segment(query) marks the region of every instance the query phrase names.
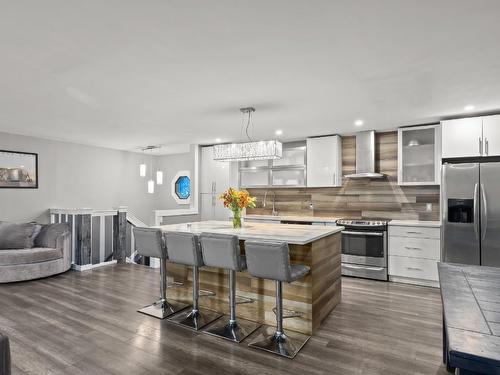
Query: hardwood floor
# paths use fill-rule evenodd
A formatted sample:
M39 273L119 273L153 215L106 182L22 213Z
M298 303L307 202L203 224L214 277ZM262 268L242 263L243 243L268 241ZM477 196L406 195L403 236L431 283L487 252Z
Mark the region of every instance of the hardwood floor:
M10 336L14 374L176 374L180 375L193 374L386 374L447 374L441 363L441 300L437 289L348 278L343 278L342 301L325 321L323 325L293 361L247 348L248 339L238 345L200 333L192 332L181 327L140 314L135 311L155 299L159 283L158 272L142 266L128 265L116 265L81 273L72 271L58 276L30 282L0 285L0 329Z

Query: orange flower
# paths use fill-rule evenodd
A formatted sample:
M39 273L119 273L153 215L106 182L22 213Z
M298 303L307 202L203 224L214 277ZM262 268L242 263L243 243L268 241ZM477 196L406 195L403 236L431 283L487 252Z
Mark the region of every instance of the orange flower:
M243 190L239 191L233 188L229 188L229 189L222 193L218 198L223 201L224 207L231 209L233 211L239 211L245 208L251 208L255 207L256 203L256 197L251 197L247 190Z

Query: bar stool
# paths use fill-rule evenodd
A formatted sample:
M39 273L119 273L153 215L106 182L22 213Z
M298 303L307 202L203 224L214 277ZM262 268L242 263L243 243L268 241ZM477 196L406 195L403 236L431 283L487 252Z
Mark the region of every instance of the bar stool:
M152 304L137 311L157 318L162 319L184 309L189 306L178 302L168 302L166 297L167 281L166 267L167 253L166 247L163 239L161 229L145 228L136 227L132 229L135 239L135 247L138 254L145 256L159 258L160 260L160 299Z
M238 237L233 235L201 233L200 240L204 264L207 266L221 268L228 270L229 276L229 294L230 316L219 320L206 328L204 332L209 334L227 339L236 342L240 342L261 326L261 324L246 320L236 320L236 273L246 269L246 264L245 257L241 255Z
M192 266L193 270L193 302L191 311L181 312L171 317L168 320L183 326L196 330L203 328L206 325L221 317L222 315L213 311L199 308L199 299L200 295L199 288L199 268L204 265L202 257L201 249L199 244L198 237L191 233L175 232L167 232L165 235L169 260L174 263Z
M290 264L289 248L287 243L279 242L267 242L245 241L245 251L248 270L252 276L260 278L274 280L276 284L276 327L275 331L272 327L265 327L261 332L258 340L249 344L250 347L268 351L283 356L290 358L294 358L295 356L308 340L310 336L295 332L289 332L285 333L283 329L283 307L282 284L284 282L290 283L303 277L309 273L310 267L303 265L294 265Z

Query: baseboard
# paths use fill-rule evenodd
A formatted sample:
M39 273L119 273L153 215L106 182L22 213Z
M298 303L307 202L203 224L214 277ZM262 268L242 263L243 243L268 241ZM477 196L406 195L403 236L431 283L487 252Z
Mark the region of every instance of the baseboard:
M85 271L90 270L101 267L116 264L117 262L117 260L111 260L111 261L94 264L80 265L72 264L72 269L76 270L77 271Z
M389 281L393 282L410 284L430 287L439 288L439 283L438 281L419 279L411 278L396 276L389 276Z

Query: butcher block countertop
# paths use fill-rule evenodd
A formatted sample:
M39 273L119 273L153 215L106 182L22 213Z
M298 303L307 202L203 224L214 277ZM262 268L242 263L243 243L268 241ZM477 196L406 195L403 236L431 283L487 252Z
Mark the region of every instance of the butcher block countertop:
M164 225L157 227L166 232L171 231L192 233L198 235L204 232L208 233L229 234L238 236L240 240L268 240L285 242L290 244L305 245L342 231L345 227L337 226L308 226L297 224L288 224L247 222L243 223L243 227L239 229L233 229L232 222L226 221L202 221L200 222L185 223L179 224Z

